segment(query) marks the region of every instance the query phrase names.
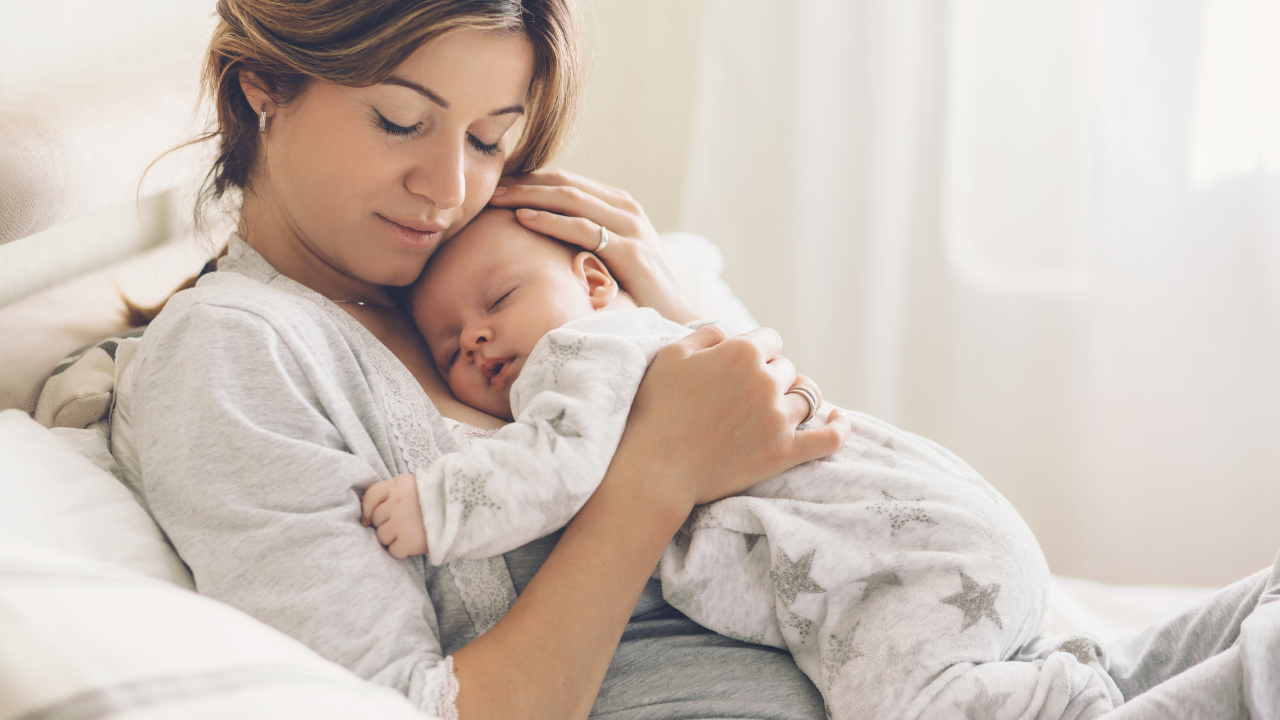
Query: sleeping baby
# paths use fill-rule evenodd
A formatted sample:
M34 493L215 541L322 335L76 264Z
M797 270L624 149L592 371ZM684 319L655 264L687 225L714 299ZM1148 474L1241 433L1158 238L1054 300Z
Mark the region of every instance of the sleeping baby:
M788 650L822 693L831 718L1094 718L1122 702L1099 644L1084 635L1044 638L1049 571L1036 539L1011 504L962 460L937 444L865 415L824 406L811 422L850 422L852 430L843 448L828 458L802 464L734 497L698 507L671 542L657 570L666 600L695 621L725 636ZM411 310L445 380L464 403L512 422L493 433L471 432L468 443L413 476L374 484L364 497L365 521L376 525L378 537L397 557L426 553L431 564L503 554L565 526L600 483L620 440L635 391L660 347L692 331L632 303L597 257L524 229L508 210L488 209L436 253L410 294Z

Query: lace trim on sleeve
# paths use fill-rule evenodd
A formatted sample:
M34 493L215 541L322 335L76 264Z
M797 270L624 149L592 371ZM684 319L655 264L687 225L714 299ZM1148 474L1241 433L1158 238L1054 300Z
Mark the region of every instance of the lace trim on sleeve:
M450 655L425 673L425 687L421 709L430 716L444 720L458 720L457 696L459 691L459 684L454 673L452 656Z

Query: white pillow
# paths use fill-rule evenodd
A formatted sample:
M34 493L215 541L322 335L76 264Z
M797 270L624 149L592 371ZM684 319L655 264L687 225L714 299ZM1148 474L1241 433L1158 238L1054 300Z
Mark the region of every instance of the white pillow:
M686 232L667 232L660 235L674 261L677 270L693 294L704 304L712 316L706 319L717 320L734 335L760 326L741 300L734 295L732 289L721 277L724 267L723 255L718 246L703 236Z
M369 684L343 668L320 657L304 645L234 609L168 583L148 579L108 565L0 541L0 718L57 718L110 717L116 720L140 720L144 718L247 719L293 717L321 720L362 717L396 720L424 717L403 696L393 690Z
M0 411L0 542L58 550L74 555L122 566L143 575L191 588L192 577L158 527L125 486L110 473L85 458L96 457L106 464L111 460L103 435L96 429L64 431L83 451L58 437L19 410Z

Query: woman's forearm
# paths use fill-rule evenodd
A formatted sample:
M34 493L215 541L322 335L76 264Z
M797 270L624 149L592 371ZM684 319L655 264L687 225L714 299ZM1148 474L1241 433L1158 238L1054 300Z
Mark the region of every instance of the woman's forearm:
M587 718L617 646L641 592L668 543L689 512L692 504L674 501L663 504L644 492L646 480L642 473L653 471L652 463L618 461L617 457L603 483L566 529L552 553L500 623L454 654L454 669L460 685L458 704L461 719L472 720L495 718Z

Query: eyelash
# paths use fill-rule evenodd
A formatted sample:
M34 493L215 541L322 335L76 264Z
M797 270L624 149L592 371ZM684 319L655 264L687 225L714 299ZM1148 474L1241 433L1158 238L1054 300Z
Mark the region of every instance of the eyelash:
M379 124L385 133L397 137L411 137L419 133L421 129L421 123L410 126L402 126L391 122L375 109ZM468 142L475 150L483 155L491 157L500 153L502 149L500 141L490 144L483 143L473 135L468 134Z
M491 311L500 303L510 295L515 290L513 289L505 293L492 303L489 309Z

